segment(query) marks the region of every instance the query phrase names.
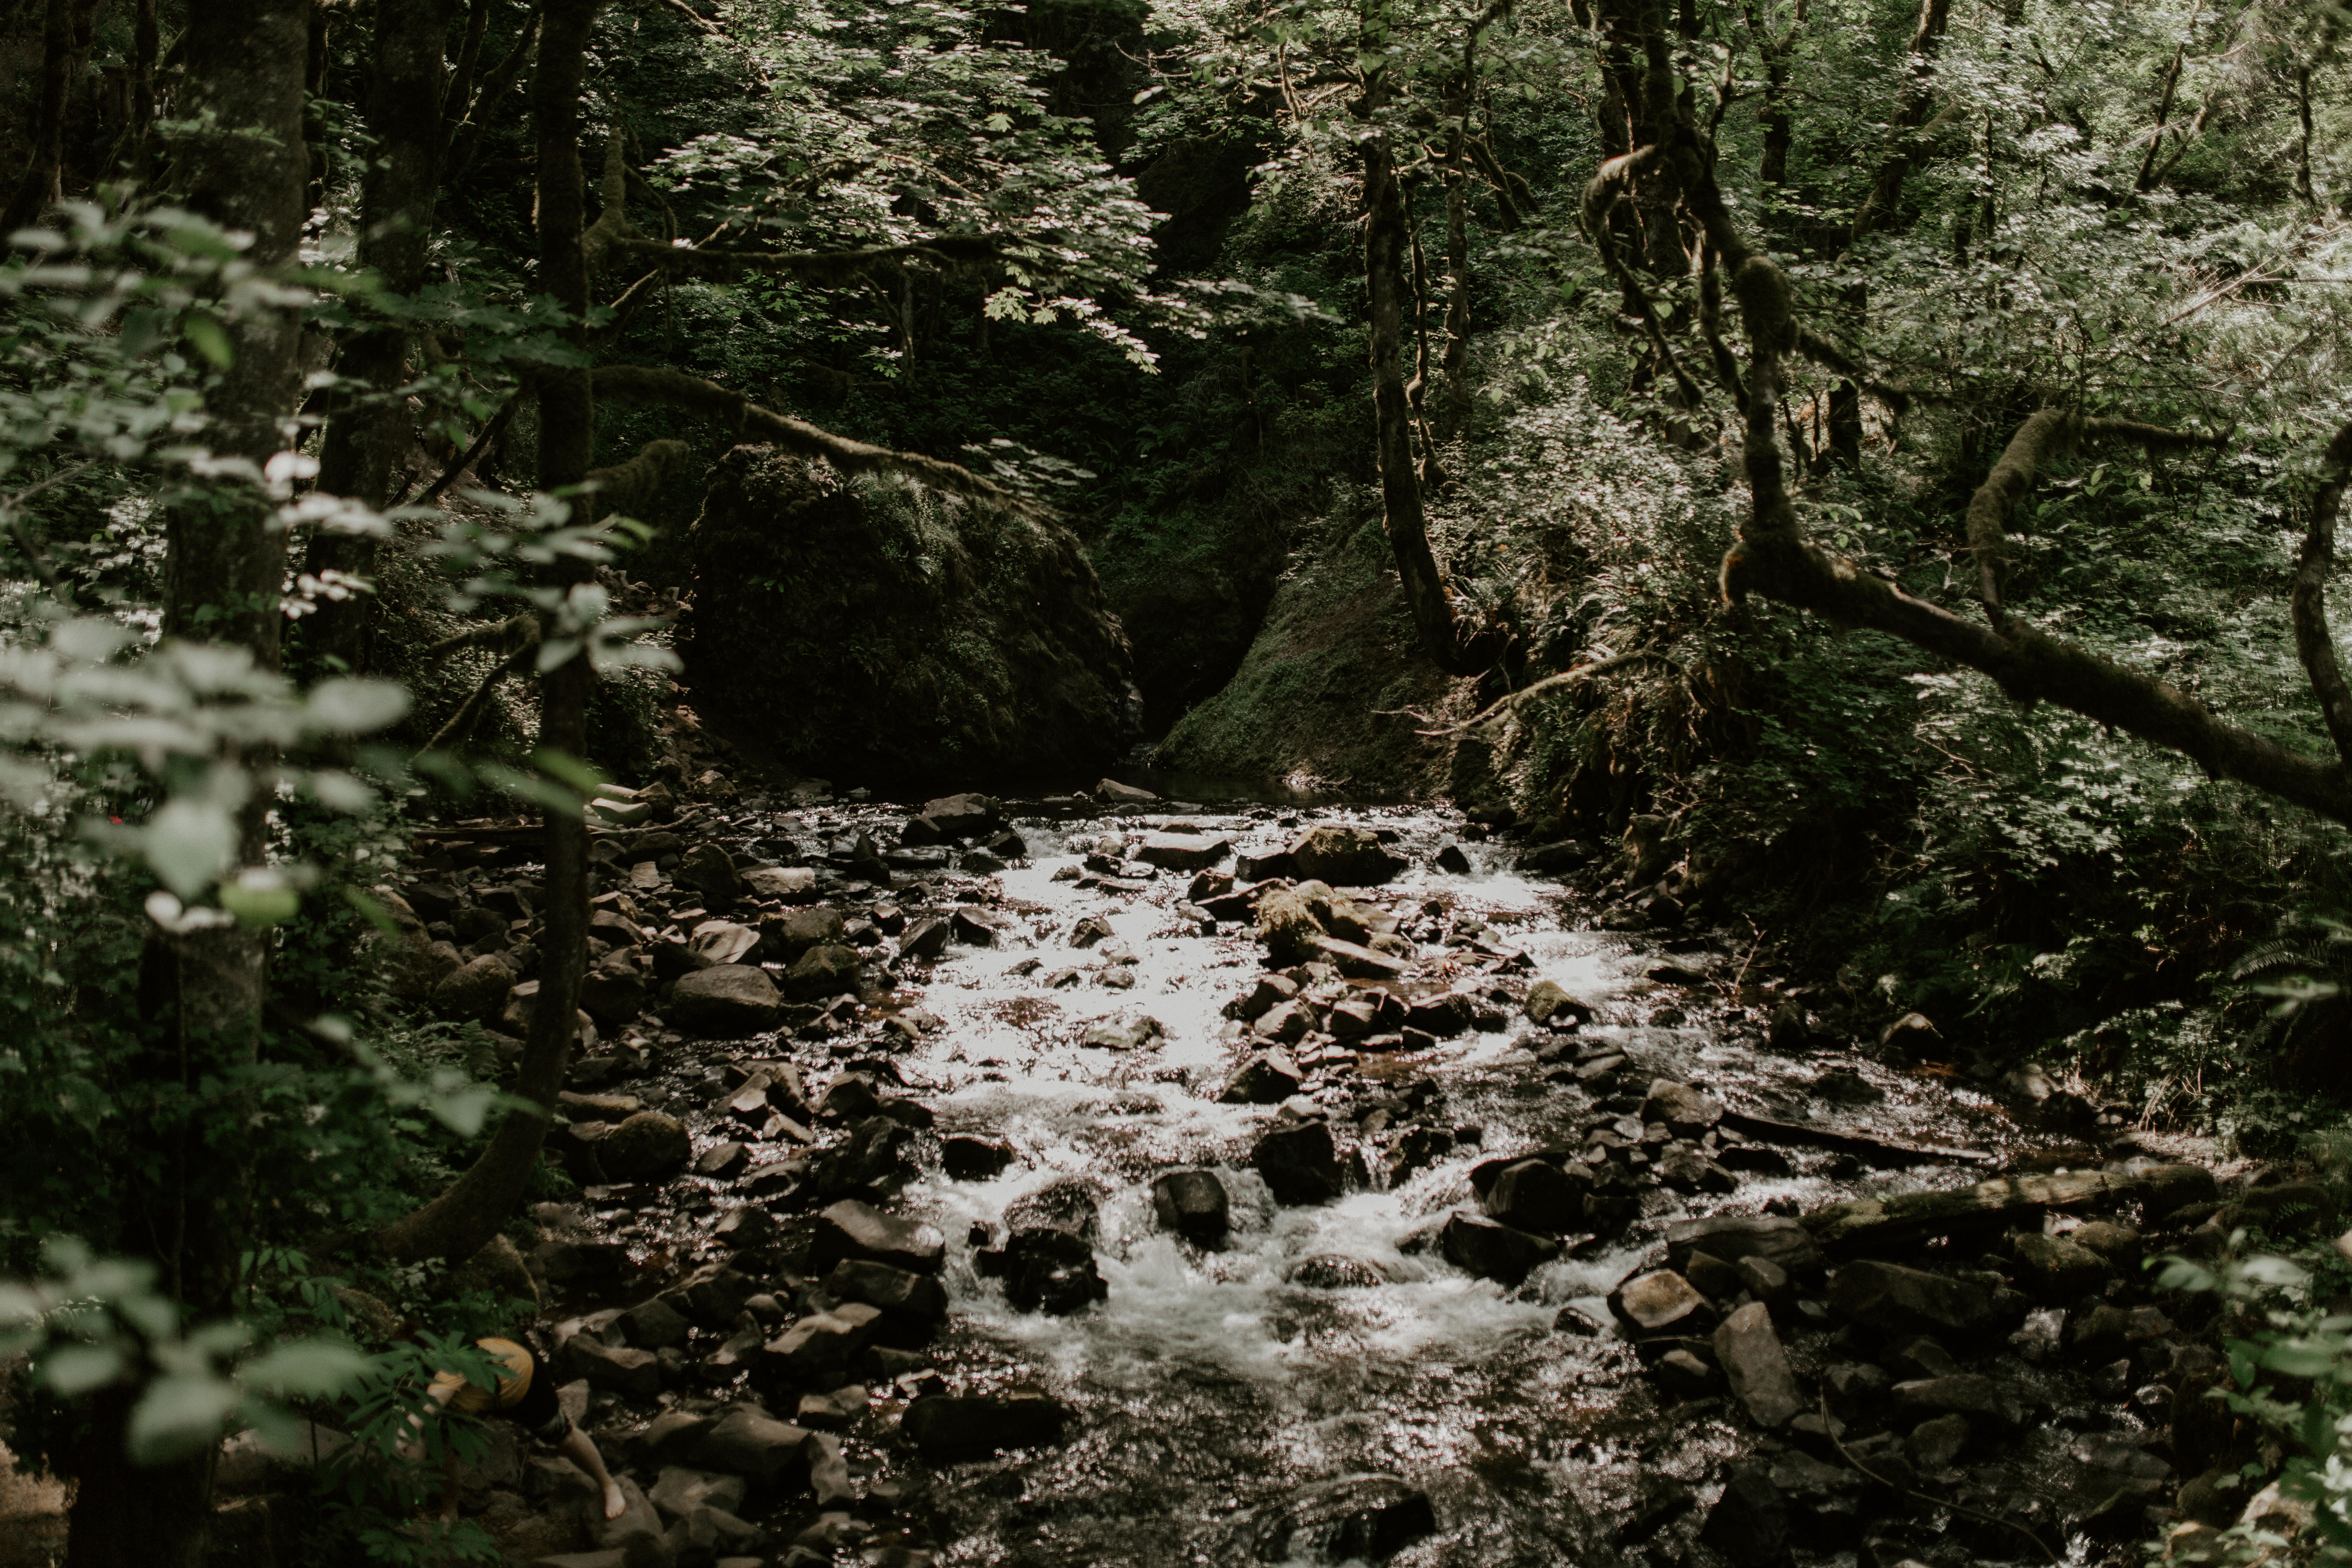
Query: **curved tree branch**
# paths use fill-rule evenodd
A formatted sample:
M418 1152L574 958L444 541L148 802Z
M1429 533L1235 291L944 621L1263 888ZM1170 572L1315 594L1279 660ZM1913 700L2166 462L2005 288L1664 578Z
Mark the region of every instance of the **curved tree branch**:
M2341 758L2352 767L2352 693L2339 665L2328 621L2326 600L2326 581L2335 564L2335 526L2352 465L2352 423L2347 423L2336 436L2323 456L2320 485L2312 500L2312 512L2290 591L2290 613L2297 653L2319 702L2322 714Z

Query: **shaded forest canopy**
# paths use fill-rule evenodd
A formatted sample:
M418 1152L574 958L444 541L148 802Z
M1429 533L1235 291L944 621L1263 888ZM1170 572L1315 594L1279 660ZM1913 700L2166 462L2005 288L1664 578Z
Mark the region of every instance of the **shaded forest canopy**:
M2352 699L2330 618L2341 496L2352 470L2352 76L2342 10L2320 0L1045 0L963 7L923 0L19 0L0 6L0 1008L5 1271L27 1274L61 1234L147 1263L174 1310L302 1327L255 1292L307 1248L428 1273L480 1259L550 1178L541 1152L598 958L586 801L607 782L669 802L791 789L1081 788L1149 753L1167 774L1453 805L1566 868L1618 929L1734 930L1802 984L1794 1016L1835 1007L1893 1051L1978 1067L2024 1059L2253 1151L2294 1152L2352 1089ZM491 812L533 822L533 1010L451 1025L383 971L407 928L379 891L421 824ZM110 1362L94 1400L32 1436L83 1479L87 1560L202 1533L210 1462L167 1432L129 1469L132 1379ZM333 1379L319 1367L235 1384L215 1354L179 1436ZM526 1033L511 1062L485 1060L484 1020Z

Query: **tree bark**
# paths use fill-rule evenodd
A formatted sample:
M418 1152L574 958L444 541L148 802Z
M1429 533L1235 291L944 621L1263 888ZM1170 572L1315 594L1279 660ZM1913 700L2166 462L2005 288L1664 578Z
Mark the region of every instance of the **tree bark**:
M576 1034L576 1015L585 967L589 888L586 828L577 807L545 813L545 932L541 943L540 994L512 1091L533 1106L509 1112L475 1163L442 1195L380 1233L380 1246L394 1258L464 1259L488 1243L520 1201L537 1163ZM589 275L582 242L585 227L580 108L586 47L598 0L553 0L544 7L533 102L538 165L536 202L541 286L572 315L567 336L584 352ZM550 368L540 376L540 489L551 492L577 486L588 476L593 440L593 393L585 365ZM540 745L579 757L586 751L586 703L593 675L583 656L575 655L542 678ZM547 568L548 585L564 589L589 577L587 563L564 556ZM593 499L583 496L573 505L586 509Z
M236 1109L204 1105L226 1072L256 1059L267 977L268 933L234 929L150 940L140 986L148 1031L125 1065L126 1103L145 1125L126 1136L152 1144L163 1157L154 1179L134 1184L125 1204L123 1247L163 1265L167 1289L191 1319L224 1316L230 1303L249 1202L243 1163L235 1156ZM200 216L253 237L243 258L267 273L296 259L307 164L301 127L310 0L207 0L192 7L186 41L188 118L210 121L183 146L181 199ZM278 666L285 548L267 497L250 482L228 480L186 495L167 511L163 626L165 637L241 647L264 669ZM92 1405L68 1525L68 1568L194 1565L202 1556L208 1518L212 1456L134 1470L125 1450L131 1397L118 1390ZM262 464L290 443L289 423L299 390L299 310L260 304L226 322L234 360L206 394L205 440L215 455ZM258 792L241 816L241 862L257 865L267 858L265 797Z
M2299 659L2305 670L2339 755L2347 767L2352 767L2352 693L2338 662L2326 610L2326 589L2336 561L2336 525L2347 479L2352 474L2352 423L2347 423L2336 436L2323 457L2319 487L2312 500L2312 513L2290 591L2291 620Z
M1413 414L1402 368L1402 325L1409 295L1407 214L1384 133L1376 132L1364 142L1366 223L1365 265L1371 315L1371 352L1378 449L1384 508L1384 525L1421 642L1438 667L1459 677L1483 674L1500 658L1507 640L1499 628L1465 622L1429 542L1422 494L1412 458ZM1377 110L1380 89L1377 81L1367 92L1367 109Z
M39 94L34 121L32 152L0 218L0 236L34 225L58 197L74 53L73 0L47 0L44 15Z
M425 283L444 137L441 106L443 51L451 0L404 0L377 6L367 108L370 128L378 142L363 175L359 259L394 296L412 295ZM337 372L358 387L340 394L322 444L318 488L381 509L392 500L394 471L414 432L406 399L392 391L405 381L409 333L397 321L378 323L354 334L344 349ZM370 668L379 605L372 593L323 601L302 631L306 650L355 670ZM377 543L372 536L323 532L312 537L304 565L313 575L331 570L363 576L373 569Z

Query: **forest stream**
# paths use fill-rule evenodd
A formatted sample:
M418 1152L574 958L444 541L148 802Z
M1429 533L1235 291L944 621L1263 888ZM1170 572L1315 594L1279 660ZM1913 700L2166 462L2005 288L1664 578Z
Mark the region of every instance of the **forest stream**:
M2160 1441L2174 1368L2170 1327L2112 1258L2139 1243L2097 1208L2158 1217L2213 1188L2205 1171L2021 1129L1988 1091L1951 1073L1886 1070L1835 1039L1769 1020L1775 989L1717 937L1597 931L1590 903L1444 809L1023 803L956 797L931 809L974 842L898 847L906 811L845 802L716 816L685 836L729 847L751 883L805 902L713 922L707 896L609 834L603 906L647 940L715 949L812 919L865 960L866 999L784 1005L783 1032L728 1040L635 1029L575 1068L573 1150L625 1142L611 1122L663 1108L691 1133L693 1167L668 1182L590 1183L578 1205L541 1204L533 1270L552 1284L550 1341L590 1428L654 1499L595 1534L614 1563L633 1530L680 1546L699 1501L731 1503L806 1562L1137 1564L1379 1562L1423 1565L1678 1561L1694 1532L1728 1561L1905 1562L2104 1560L2133 1539L2170 1469ZM2052 1250L1948 1279L1853 1257L1955 1261L1982 1226L1885 1201L1964 1187L2011 1173L1972 1220L2053 1234ZM1260 945L1273 892L1303 891L1317 852L1381 880L1328 895L1320 962L1282 964ZM801 1461L725 1459L730 1410L758 1411ZM468 1505L512 1526L515 1503L482 1471Z

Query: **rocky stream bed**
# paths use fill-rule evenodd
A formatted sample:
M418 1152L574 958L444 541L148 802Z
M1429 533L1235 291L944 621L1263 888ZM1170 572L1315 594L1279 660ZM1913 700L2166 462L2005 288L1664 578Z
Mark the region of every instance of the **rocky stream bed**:
M577 1568L703 1564L1521 1564L2124 1563L2162 1531L2182 1551L2252 1506L2228 1474L2257 1451L2210 1391L2225 1376L2204 1300L2151 1295L2143 1254L2216 1250L2235 1223L2332 1220L2319 1190L2190 1162L2029 1071L1997 1081L1935 1060L1930 1024L1868 1052L1806 992L1750 971L1753 948L1687 920L1667 884L1629 901L1581 846L1516 846L1432 809L1189 806L1108 784L1097 795L1007 803L959 795L918 809L824 797L693 803L615 791L600 809L591 1018L552 1144L583 1187L578 1202L540 1205L535 1247L496 1246L469 1268L543 1302L532 1335L632 1499L609 1525L565 1463L500 1435L464 1499L514 1560ZM411 993L514 1034L532 999L528 834L488 824L441 835L386 895L408 930L388 954ZM274 1471L232 1450L224 1480L262 1491Z

